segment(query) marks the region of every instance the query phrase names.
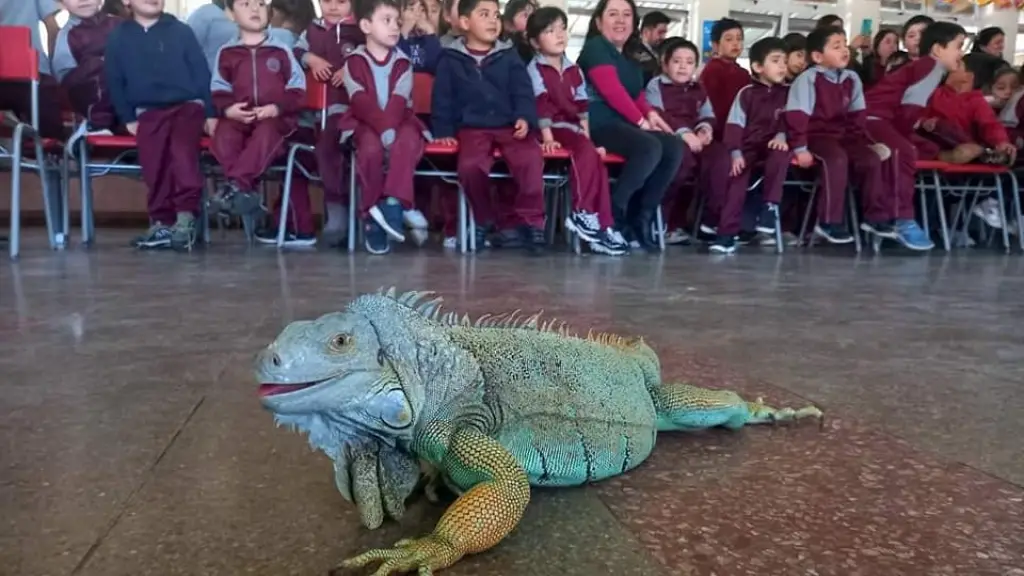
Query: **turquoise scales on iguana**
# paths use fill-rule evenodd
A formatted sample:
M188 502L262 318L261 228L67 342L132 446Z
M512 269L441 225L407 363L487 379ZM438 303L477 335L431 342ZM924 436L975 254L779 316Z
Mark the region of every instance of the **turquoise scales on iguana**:
M735 393L661 381L658 356L642 339L592 332L580 337L558 323L516 313L482 317L474 322L453 313L441 314L441 300L423 292L396 293L394 289L357 297L343 311L289 324L259 356L256 367L262 401L278 422L308 433L310 443L334 460L336 485L345 498L356 503L365 526L378 528L386 514L398 519L422 475L444 481L459 495L429 536L397 542L394 548L369 551L342 564L353 568L381 560L377 575L416 570L421 576L496 545L517 525L529 500L531 486L574 486L622 474L643 462L653 450L658 431L695 430L718 426L730 428L822 415L816 407L775 409L757 400L748 403Z

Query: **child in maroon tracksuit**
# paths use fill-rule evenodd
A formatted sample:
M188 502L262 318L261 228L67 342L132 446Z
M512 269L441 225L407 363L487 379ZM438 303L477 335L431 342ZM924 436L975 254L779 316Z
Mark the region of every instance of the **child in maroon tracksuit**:
M696 44L681 38L671 38L660 47L663 73L649 81L645 94L646 102L659 112L665 121L686 144L688 153L684 157L677 176L664 203L670 229L681 228L685 222L688 203L681 199L679 189L695 168L699 168L699 187L705 190L711 200L708 221L716 221L718 214L718 206L714 201L723 196L724 176L729 168L728 152L714 137L714 127L718 123L711 101L702 84L697 82L694 75L699 58Z
M526 25L526 38L538 52L527 66L537 100L538 115L542 138L542 148L546 153L562 147L569 151L571 165L572 213L566 217L565 225L589 244L594 252L610 255L622 255L628 251L628 245L619 232L614 229L608 176L603 161L604 150L596 147L590 139L587 117L589 98L584 77L580 69L566 57L564 51L567 44L567 15L557 7L548 6L538 9L529 16Z
M886 75L867 94L868 117L867 128L872 138L888 147L892 157L886 164L886 187L864 190L864 230L879 237L894 239L913 250L929 250L934 246L927 234L916 222L914 204L917 152L911 138L920 122L929 100L947 72L956 69L961 59L965 32L959 25L947 22L936 22L925 28L921 38L919 58Z
M350 0L319 0L322 18L314 21L300 37L294 49L296 58L321 82L329 82L327 98L328 102L328 118L348 111L348 100L343 85L343 69L346 59L357 47L365 42L365 37L352 15L352 6ZM337 122L329 120L318 138L315 147L317 167L324 189L326 220L323 235L329 245L337 245L345 235L348 219L347 180L345 176L345 154L341 146Z
M344 85L350 107L348 113L341 117L339 129L345 141L351 136L356 150L356 172L361 184L359 214L365 218L365 246L371 254L384 254L390 251L390 239L404 243L403 214L414 210L414 172L423 154L425 141L429 134L424 125L416 116L412 108L413 62L396 47L399 37L399 8L390 0L367 0L361 4L358 16L360 28L366 32L366 44L351 53L344 66ZM422 216L415 222L410 222L415 241L421 245L427 238L427 221Z
M740 22L730 18L719 19L713 26L711 33L711 42L715 56L708 61L700 73L699 81L706 92L716 119L714 126L716 136L721 139L726 117L739 90L751 82L749 71L740 66L737 61L743 50L744 31Z
M94 131L111 130L116 126L116 118L104 75L104 55L108 38L115 28L125 20L99 11L98 6L94 3L77 4L69 3L69 20L58 34L52 59L52 67L54 75L65 90L75 112L86 120L87 128Z
M223 46L217 54L211 88L214 104L222 117L213 136L211 151L223 169L229 190L220 197L223 208L237 215L246 215L260 209L260 197L256 190L257 181L284 151L286 139L297 129L299 112L305 99L305 77L289 46L268 35L269 12L265 3L241 3L236 0L226 0L225 7L239 27L239 37ZM311 237L310 222L297 232Z
M742 215L752 172L756 169L762 170L762 207L756 226L758 233L775 236L779 216L779 206L791 157L782 118L787 102L789 88L785 81L787 77L787 42L778 38L765 38L751 45L749 55L755 81L739 91L725 124L723 143L731 155L732 165L724 196L719 202L719 216L716 239L709 248L713 253L731 253L735 251L735 237L740 231Z
M817 195L817 221L813 234L835 245L853 242L853 237L843 224L848 178L851 171L857 175L862 193L867 197L882 193L881 172L881 158L885 153L884 147L874 146L865 129L865 104L861 80L856 73L847 69L849 54L845 33L840 28L819 28L808 34L806 51L815 65L801 73L790 86L785 113L788 146L795 154L797 164L803 168L810 168L817 160L821 166L820 185Z

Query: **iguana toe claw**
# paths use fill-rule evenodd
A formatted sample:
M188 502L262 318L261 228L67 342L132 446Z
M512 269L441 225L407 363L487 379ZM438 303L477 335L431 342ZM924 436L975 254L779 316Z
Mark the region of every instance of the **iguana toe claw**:
M340 566L344 568L358 568L366 566L376 561L383 561L372 576L384 576L415 571L420 576L430 576L433 570L448 566L460 557L446 540L433 535L429 535L421 538L404 539L397 542L393 548L370 550L352 558L343 561Z

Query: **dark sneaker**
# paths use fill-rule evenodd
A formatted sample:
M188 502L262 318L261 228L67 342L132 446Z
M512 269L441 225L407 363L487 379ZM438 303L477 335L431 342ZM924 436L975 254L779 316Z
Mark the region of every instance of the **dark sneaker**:
M847 227L841 224L817 224L813 230L814 235L825 240L829 243L839 245L851 243L855 240L848 230Z
M373 218L368 218L364 225L364 244L367 251L372 254L377 255L382 255L390 252L390 241L387 233Z
M669 232L666 236L665 243L668 245L678 245L687 246L691 244L691 237L684 229L679 228Z
M254 191L243 191L236 185L232 183L226 183L218 189L214 196L209 199L208 205L212 211L235 216L242 216L253 215L265 210L261 196Z
M520 238L521 246L529 252L533 254L538 254L544 251L547 243L544 230L524 225L516 228Z
M898 239L898 235L891 222L862 222L860 228L864 231L879 237L882 238L886 238L895 240Z
M701 224L698 230L697 236L697 240L701 242L713 242L717 237L717 227L714 227L703 224Z
M287 230L284 237L284 246L299 247L308 247L315 246L317 242L316 236L312 234L298 234ZM276 245L277 241L278 231L272 228L264 228L259 230L255 234L255 238L257 242L268 245Z
M736 238L730 235L719 235L709 246L709 252L713 254L732 254L736 252Z
M653 237L650 223L644 223L632 226L633 238L637 243L639 248L644 251L651 254L659 254L662 252L661 247L656 238Z
M934 246L927 233L919 226L915 220L909 219L907 220L898 220L894 227L898 236L897 240L907 248L912 250L923 251L931 250Z
M778 222L778 205L771 203L765 203L762 208L757 221L756 231L766 235L775 235L776 229Z
M497 248L519 248L523 247L523 238L518 229L506 229L498 232L493 236L492 245ZM478 226L477 229L477 245L480 246L480 241L481 235L486 238L486 231Z
M390 238L398 242L405 242L403 215L403 210L400 202L392 198L385 198L376 205L370 208L369 215L384 231Z
M170 228L170 246L176 250L190 250L194 247L197 237L197 228L195 219L191 214L180 216L174 226Z
M737 244L742 246L753 245L759 245L760 235L757 231L752 231L742 230L735 238Z
M587 212L577 211L565 219L565 226L586 242L596 242L601 232L600 225L596 214Z
M326 228L321 231L320 237L320 241L330 248L339 248L347 246L348 237L347 230L343 228L331 229Z
M629 244L617 231L609 227L599 233L594 241L590 242L589 246L593 252L606 255L615 256L623 255L627 253L629 249Z
M136 248L143 249L150 249L169 248L171 245L171 232L170 228L160 222L156 222L142 235L133 240L133 244Z

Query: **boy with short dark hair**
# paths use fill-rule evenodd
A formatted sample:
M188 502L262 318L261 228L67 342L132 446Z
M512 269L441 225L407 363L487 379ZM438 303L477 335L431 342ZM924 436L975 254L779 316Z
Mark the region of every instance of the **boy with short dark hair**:
M525 64L509 42L500 42L500 12L496 0L460 0L458 7L464 36L453 41L440 58L433 87L431 120L434 136L443 143L459 146L458 165L459 180L471 203L477 224L477 248L482 246L487 232L493 227L495 216L490 196L490 171L494 161L494 150L499 150L518 187L514 205L522 246L533 252L541 251L545 243L544 230L543 161L541 149L531 130L538 126L536 101Z
M390 240L405 242L403 220L407 220L416 242L421 245L427 238L427 220L414 209L414 172L423 154L426 128L416 116L412 108L413 65L410 59L396 47L401 36L399 25L400 6L397 0L363 0L357 15L360 28L366 37L366 44L352 52L344 66L344 85L350 105L349 113L342 117L340 130L344 139L351 135L356 149L356 172L361 184L360 197L360 213L365 219L365 246L372 254L384 254L390 251ZM404 218L404 213L417 215Z
M882 191L881 162L888 152L885 148L873 144L865 129L865 104L862 84L858 75L847 68L850 56L845 33L840 28L819 28L808 34L807 51L814 65L798 76L790 87L785 112L788 146L794 152L798 166L809 169L817 159L822 165L821 186L817 194L817 222L813 233L833 244L847 244L854 240L844 223L848 178L851 171L858 175L862 192L867 197Z
M216 112L210 94L210 72L204 54L191 28L163 10L164 0L127 0L133 18L122 23L110 34L105 53L105 69L110 97L118 118L137 139L138 158L148 190L148 210L151 222L149 230L134 242L138 248L191 248L196 238L196 220L205 180L199 162L200 144L204 131L211 134L216 124Z
M917 152L910 138L919 125L930 98L948 72L956 69L962 59L962 49L966 34L962 26L947 22L935 22L927 26L921 36L918 58L888 74L872 87L867 96L868 120L867 127L873 139L886 145L896 155L887 165L887 182L892 182L893 190L865 190L863 230L879 237L893 239L914 250L929 250L934 246L927 234L916 222L914 202Z
M782 116L786 106L789 90L785 80L788 70L786 56L789 46L780 38L764 38L753 44L748 52L754 74L754 82L740 90L729 113L724 131L723 143L730 152L732 164L724 197L719 200L719 220L716 239L709 249L717 253L731 253L735 251L735 237L740 231L742 215L752 172L759 167L763 173L761 196L763 205L755 227L760 234L775 236L784 184L791 158Z
M320 81L329 83L327 96L328 106L327 113L329 118L345 113L348 109L348 100L343 85L343 69L346 59L357 47L365 42L365 38L353 16L351 0L320 0L321 18L313 21L300 37L294 49L295 57ZM347 182L344 177L346 152L342 149L336 118L327 120L327 129L321 132L315 146L318 172L322 180L326 213L326 221L323 231L324 240L331 246L339 245L345 236L348 219Z
M707 63L699 75L699 80L706 91L716 118L714 129L716 137L721 138L726 118L737 93L751 81L749 72L736 62L743 50L744 33L741 22L730 18L723 18L712 25L711 40L715 56Z
M787 71L786 80L787 83L792 83L798 75L804 71L807 67L806 58L806 38L803 34L797 33L790 33L781 39L785 46L785 62Z
M104 55L108 38L115 28L124 21L120 18L101 12L99 0L63 0L62 4L69 13L68 23L58 33L52 59L53 74L61 83L75 112L86 120L89 130L112 130L116 123L115 113L106 86L104 71Z
M212 139L211 151L223 169L227 188L219 196L220 207L235 215L249 215L261 209L261 200L256 188L258 180L284 150L285 140L297 129L298 117L305 99L305 76L289 46L268 35L269 11L265 0L225 0L227 15L238 25L239 36L221 47L216 57L211 88L214 105L222 116Z

